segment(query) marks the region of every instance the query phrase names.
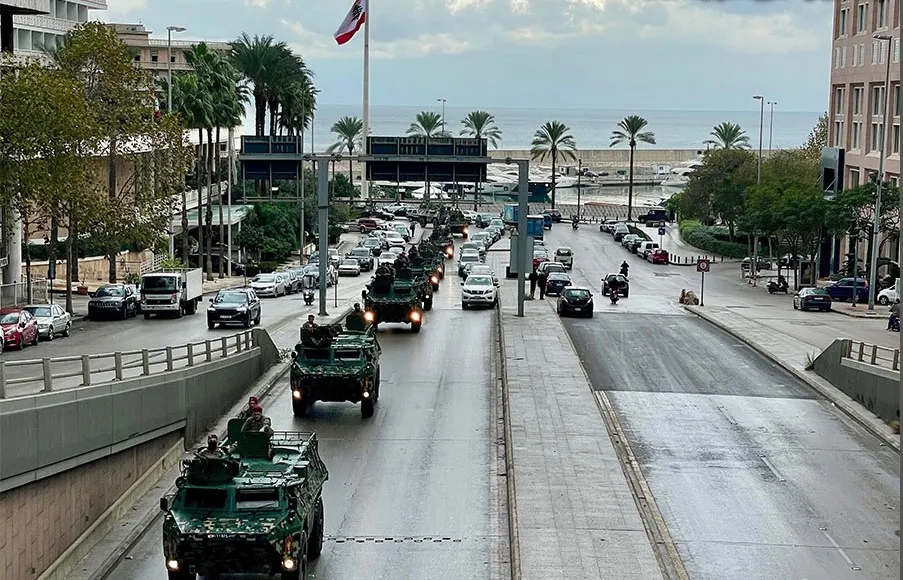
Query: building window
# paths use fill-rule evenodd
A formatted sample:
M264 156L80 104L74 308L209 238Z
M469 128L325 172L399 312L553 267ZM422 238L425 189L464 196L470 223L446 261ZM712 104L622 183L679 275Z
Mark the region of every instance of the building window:
M900 83L893 86L892 98L893 110L893 116L900 116Z
M835 115L842 115L846 112L845 103L845 89L842 87L835 87L835 100L834 107Z
M842 9L840 12L838 31L838 36L846 36L848 33L848 23L849 9Z
M845 68L846 63L847 59L847 46L842 46L841 49L840 64L840 68Z
M863 4L859 4L857 7L857 33L861 33L865 31L866 27L866 6Z
M141 58L140 54L135 54L133 57L133 61L138 62L140 62Z
M850 169L849 187L854 188L858 187L860 183L860 169Z
M878 151L881 147L881 143L883 136L883 129L881 123L872 123L871 128L871 136L870 151Z
M884 85L877 85L872 87L873 91L872 98L872 115L879 116L883 115L885 111L885 100Z
M887 26L887 0L876 0L876 18L877 22L876 27L879 28L883 28Z
M892 154L899 154L900 150L900 125L897 124L892 126Z
M861 115L862 107L863 87L855 87L852 90L853 108L852 115Z
M864 52L864 44L860 44L858 45L859 55L858 62L858 66L863 66L865 62Z
M898 182L899 178L895 176L891 176L889 179L890 185L895 188L898 187Z
M861 145L860 140L861 136L861 132L862 122L852 122L852 130L850 144L850 149L856 150L860 149Z
M843 121L835 121L834 128L834 147L842 147L845 141L843 131L844 125Z
M893 47L894 45L893 54L893 62L895 63L899 61L900 53L900 38L898 37L893 39Z
M879 49L880 42L876 40L877 41L873 41L871 53L871 64L874 65L878 64L878 56L880 48Z
M833 68L835 69L839 68L840 49L836 46L833 51Z
M881 41L879 44L879 64L884 64L887 54L888 43Z

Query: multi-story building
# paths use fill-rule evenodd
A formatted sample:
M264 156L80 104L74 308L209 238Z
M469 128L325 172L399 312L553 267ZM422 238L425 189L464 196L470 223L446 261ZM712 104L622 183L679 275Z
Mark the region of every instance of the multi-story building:
M829 114L829 146L845 149L845 165L842 176L845 190L862 184L878 173L880 152L883 139L885 180L897 185L900 174L900 16L901 0L835 0ZM885 94L885 82L889 64L890 94ZM884 127L885 110L889 105L890 109L888 120L889 130Z
M94 10L107 10L107 0L45 0L41 3L46 10L44 14L21 14L13 17L13 46L14 52L23 56L41 56L44 50L53 49L61 45L67 32L79 24L87 22L95 17L88 12Z
M185 57L185 52L201 42L196 40L181 40L175 37L180 33L174 31L171 41L165 38L150 38L152 31L146 30L142 24L109 24L114 27L121 41L133 50L135 63L140 67L153 72L155 76L166 74L169 69L167 61L167 56L171 46L171 69L173 73L190 71L191 67ZM231 48L227 42L204 41L211 50L226 52Z

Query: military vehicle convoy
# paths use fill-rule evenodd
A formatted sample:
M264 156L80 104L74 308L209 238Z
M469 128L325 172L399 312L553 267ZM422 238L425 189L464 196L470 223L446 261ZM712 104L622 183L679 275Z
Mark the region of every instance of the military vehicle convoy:
M363 320L349 315L344 330L340 325L322 326L312 330L301 328L301 342L295 347L290 374L293 413L297 416L306 416L316 401L361 403L362 418L372 417L379 397L380 375L379 359L381 350L375 335L375 329Z
M416 333L420 332L423 319L423 310L432 308L432 294L430 294L429 303L425 303L423 292L424 284L414 279L409 269L405 272L396 273L395 268L388 264L383 264L378 268L372 280L362 292L366 320L376 329L380 323L406 323L411 325L412 332Z
M433 249L443 254L446 260L454 258L454 239L447 225L440 225L434 227L429 237L425 240L421 242L421 250L428 249ZM426 247L422 246L426 243Z
M459 234L466 240L469 236L468 221L466 217L459 209L453 208L449 208L444 212L444 216L442 216L440 211L440 224L443 217L444 217L444 222L452 235Z
M163 553L169 580L194 580L198 574L207 576L232 573L277 575L283 580L299 580L307 577L307 563L319 557L323 546L324 513L321 493L329 472L318 454L318 443L315 433L287 432L241 432L243 419L232 419L229 423L229 439L237 443L237 451L221 450L221 457L207 457L200 454L183 461L174 496L161 498L160 506L165 515L163 523Z

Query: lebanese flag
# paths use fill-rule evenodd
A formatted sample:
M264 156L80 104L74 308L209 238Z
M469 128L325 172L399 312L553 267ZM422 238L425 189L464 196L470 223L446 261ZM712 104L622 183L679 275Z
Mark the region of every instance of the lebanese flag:
M335 33L334 37L338 45L342 45L350 41L365 22L366 20L366 8L367 0L355 0L355 1L345 18Z

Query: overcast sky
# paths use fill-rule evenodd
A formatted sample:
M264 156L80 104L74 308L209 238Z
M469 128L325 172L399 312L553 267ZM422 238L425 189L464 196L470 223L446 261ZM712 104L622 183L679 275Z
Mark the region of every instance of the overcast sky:
M563 109L705 110L743 111L756 109L753 93L779 101L783 111L824 111L828 98L833 0L369 0L371 31L371 103L378 105L433 105L439 96L458 106ZM187 27L183 39L232 40L240 33L271 35L290 44L314 70L322 104L353 104L361 101L363 33L339 48L332 37L353 0L108 0L109 10L93 12L95 18L116 22L144 23L158 37L164 37L167 24Z

